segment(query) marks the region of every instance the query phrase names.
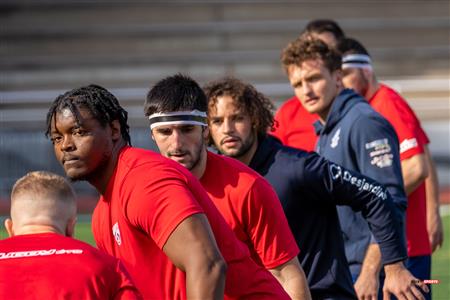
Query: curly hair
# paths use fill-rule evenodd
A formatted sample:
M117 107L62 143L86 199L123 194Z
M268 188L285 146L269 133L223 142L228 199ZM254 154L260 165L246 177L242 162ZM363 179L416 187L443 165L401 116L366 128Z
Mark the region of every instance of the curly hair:
M72 113L78 123L80 123L80 108L89 110L93 117L103 126L105 126L115 120L119 121L121 128L121 134L124 140L131 146L131 140L129 132L129 125L127 124L128 114L120 105L116 97L103 87L92 84L90 85L71 90L57 97L53 102L47 114L46 121L47 129L45 134L48 139L51 131L51 123L57 112L60 112L67 107Z
M294 65L300 66L304 62L310 60L322 60L326 68L331 72L341 69L341 55L335 50L329 47L322 41L317 39L313 39L309 37L300 37L289 43L282 51L281 60L285 72L288 73L289 66Z
M255 127L258 136L264 136L267 132L269 130L273 129L274 122L274 118L273 114L275 107L271 101L266 96L259 92L251 85L243 82L235 78L229 77L208 83L204 88L207 97L208 105L208 112L216 106L217 98L221 96L229 96L234 99L236 106L244 111L250 116L252 123Z

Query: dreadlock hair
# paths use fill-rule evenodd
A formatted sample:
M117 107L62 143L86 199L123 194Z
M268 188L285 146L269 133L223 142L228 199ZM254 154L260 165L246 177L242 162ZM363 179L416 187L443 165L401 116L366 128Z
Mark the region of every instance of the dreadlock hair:
M198 110L204 112L207 110L207 102L205 94L197 82L188 76L181 74L177 74L165 78L156 83L150 90L147 95L144 105L144 112L147 117L155 113L168 112L185 111Z
M244 82L232 77L227 77L222 79L208 83L204 88L208 101L208 112L215 108L218 98L222 96L228 96L232 98L237 108L242 110L250 116L252 123L255 127L258 137L261 137L267 134L268 130L273 130L274 118L273 114L275 107L271 101L266 96L259 92L250 84Z
M289 66L293 65L300 66L304 62L310 60L315 60L319 59L323 61L325 67L331 72L341 69L342 59L338 51L328 46L322 41L318 39L305 38L300 37L291 42L283 49L281 59L283 67L287 74Z
M336 21L329 19L317 19L309 22L306 27L302 33L302 35L304 34L308 34L315 33L320 34L325 32L329 32L336 38L337 42L345 37L345 35L343 31Z
M47 114L46 121L47 126L46 137L49 137L51 130L51 123L57 113L67 108L71 111L77 123L80 123L81 116L79 112L81 108L89 110L89 111L95 119L99 121L102 126L106 126L115 120L119 121L121 128L121 134L126 143L131 145L131 140L129 132L129 127L127 123L128 114L120 105L116 97L107 90L99 85L92 84L90 85L71 90L57 97L53 102Z

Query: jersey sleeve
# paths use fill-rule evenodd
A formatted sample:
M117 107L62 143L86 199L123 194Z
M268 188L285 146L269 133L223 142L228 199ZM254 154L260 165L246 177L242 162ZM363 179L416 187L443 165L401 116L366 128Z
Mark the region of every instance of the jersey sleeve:
M379 182L385 186L393 198L394 202L401 211L405 211L407 203L403 182L400 160L398 139L394 130L390 124L385 120L380 118L371 118L367 119L359 118L354 124L350 139L352 155L355 155L359 168L359 172Z
M123 192L125 193L124 199L129 199L125 209L128 220L153 238L156 244L162 249L168 238L176 227L185 219L190 216L197 213L203 213L203 210L196 200L191 191L183 174L168 165L160 168L155 167L153 168L143 166L139 168L135 168L133 173L127 176L133 180L133 184L127 186Z
M386 111L382 114L390 123L393 126L398 137L400 150L400 159L403 160L424 152L423 145L423 137L420 136L421 132L420 124L413 111L408 107L406 103L402 104L403 102L398 101L396 102L392 102L392 106L385 109Z
M287 262L298 255L299 249L291 231L279 200L275 192L268 182L262 178L257 178L252 187L247 194L244 209L243 207L244 224L250 224L248 229L253 244L258 255L261 259L264 266L269 269L276 267Z
M367 222L372 233L379 245L381 250L383 264L405 259L407 254L402 239L402 214L398 214L397 210L388 191L381 184L370 178L331 162L322 157L311 153L305 161L303 178L304 176L306 185L314 188L320 196L321 201L334 202L334 205L344 205L349 206L355 211L360 211Z

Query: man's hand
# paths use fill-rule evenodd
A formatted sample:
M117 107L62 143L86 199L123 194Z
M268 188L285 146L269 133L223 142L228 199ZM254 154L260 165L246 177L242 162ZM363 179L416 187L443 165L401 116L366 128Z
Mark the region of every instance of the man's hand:
M442 246L443 242L443 227L441 218L438 212L432 215L428 213L427 224L428 233L432 251L433 252Z
M369 245L362 265L360 274L354 285L354 288L359 300L365 299L363 300L371 299L376 300L378 295L379 281L379 274L381 267L381 254L380 249L378 244L374 243Z
M428 294L429 290L426 284L414 277L405 267L402 262L398 262L384 266L386 276L383 289L383 300L390 300L391 293L399 299L415 300L416 299L423 300L425 299L421 291L422 290Z
M379 284L378 274L373 274L369 275L366 271L366 273L361 273L354 285L354 288L356 292L358 299L363 300L377 300Z

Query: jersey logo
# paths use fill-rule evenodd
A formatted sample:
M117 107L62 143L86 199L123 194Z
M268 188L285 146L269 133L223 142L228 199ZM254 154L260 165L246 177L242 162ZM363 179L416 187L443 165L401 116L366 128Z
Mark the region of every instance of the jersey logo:
M339 165L331 164L329 166L329 170L333 180L336 181L339 179L341 179L345 185L352 185L360 191L367 191L384 200L388 198L386 189L379 185L372 183L366 181L366 178L362 177L358 177L357 175L352 173L348 170L343 170Z
M382 138L384 139L379 139L365 144L365 149L369 151L369 155L371 159L371 164L380 168L389 167L392 165L394 156L391 151L391 147L387 138Z
M410 139L406 139L401 142L403 143L400 143L400 153L406 152L407 151L418 146L418 144L416 138L412 138Z
M335 180L342 176L342 172L341 167L334 164L330 164L329 169L332 176L332 179Z
M122 244L120 231L119 228L118 222L117 222L113 225L112 229L113 235L117 244L120 246Z
M339 142L341 129L339 128L333 136L331 140L331 145L330 143L331 148L335 148L337 147Z

